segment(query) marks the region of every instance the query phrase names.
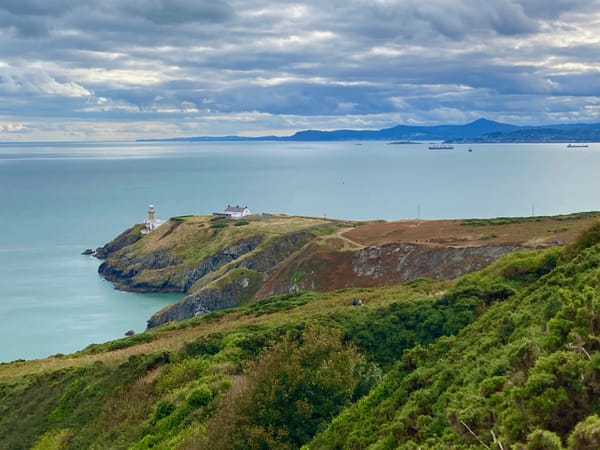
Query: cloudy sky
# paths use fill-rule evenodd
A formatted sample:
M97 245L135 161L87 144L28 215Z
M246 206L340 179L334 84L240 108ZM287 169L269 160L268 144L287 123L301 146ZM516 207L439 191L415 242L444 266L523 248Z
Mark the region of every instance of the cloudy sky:
M600 0L316 0L298 1L232 0L0 0L0 141L46 140L125 139L178 136L289 134L297 130L348 128L375 129L401 124L465 123L481 117L518 124L536 124L579 121L600 123Z

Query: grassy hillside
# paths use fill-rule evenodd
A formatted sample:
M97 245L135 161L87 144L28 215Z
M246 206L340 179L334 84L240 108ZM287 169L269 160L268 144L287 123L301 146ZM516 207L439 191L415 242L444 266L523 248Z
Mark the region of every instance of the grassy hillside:
M17 449L181 449L304 448L311 449L465 448L600 449L600 299L598 292L600 265L600 225L594 225L569 246L509 254L480 272L469 274L454 282L422 279L396 287L349 289L327 293L309 292L270 297L244 306L161 327L117 341L93 345L76 354L0 365L0 448ZM360 299L364 306L352 306L353 299Z

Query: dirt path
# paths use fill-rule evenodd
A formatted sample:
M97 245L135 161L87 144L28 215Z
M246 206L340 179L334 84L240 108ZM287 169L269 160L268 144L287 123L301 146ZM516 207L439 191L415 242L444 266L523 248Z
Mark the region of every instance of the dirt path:
M366 247L366 246L359 243L348 238L345 234L348 230L346 229L341 229L335 233L335 236L341 240L344 241L344 244L348 244L348 246L344 245L344 249L347 250L360 250Z

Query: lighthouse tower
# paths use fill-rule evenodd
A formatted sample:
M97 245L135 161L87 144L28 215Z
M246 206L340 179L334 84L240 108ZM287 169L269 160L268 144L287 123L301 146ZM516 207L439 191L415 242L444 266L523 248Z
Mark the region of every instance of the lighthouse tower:
M148 214L147 223L154 223L156 219L156 212L153 204L151 204L149 205Z
M144 229L140 231L143 234L148 234L159 226L166 222L156 218L156 211L154 205L150 204L148 208L147 218L144 222Z

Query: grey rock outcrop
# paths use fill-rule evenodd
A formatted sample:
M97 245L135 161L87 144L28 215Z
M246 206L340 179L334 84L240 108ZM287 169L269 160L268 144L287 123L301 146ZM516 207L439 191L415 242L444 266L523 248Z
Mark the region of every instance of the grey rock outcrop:
M144 270L159 270L178 265L182 262L182 259L174 256L165 250L155 252L139 257L135 257L128 253L123 253L119 258L107 260L100 265L98 269L99 273L104 276L107 280L113 282L118 289L135 292L184 292L184 290L176 278L167 277L163 279L158 283L154 282L136 280L136 276Z
M446 247L432 246L415 243L396 243L373 247L368 247L357 252L353 256L352 267L355 274L359 277L375 279L395 280L396 283L404 283L422 277L428 277L436 279L453 279L470 272L481 269L505 254L523 249L519 246L507 245L501 245L470 247Z
M242 273L240 276L226 283L220 283L216 286L210 285L192 294L185 297L181 300L164 308L149 319L147 327L152 328L169 322L182 320L198 316L221 309L235 307L240 305L252 297L256 292L260 286L261 278L257 272L250 271L246 274Z
M206 258L195 268L185 275L186 278L185 287L186 292L197 281L214 272L226 265L255 250L263 241L262 237L255 237L248 240L240 241L229 247ZM208 284L211 280L207 280L206 283L200 284L198 287Z

